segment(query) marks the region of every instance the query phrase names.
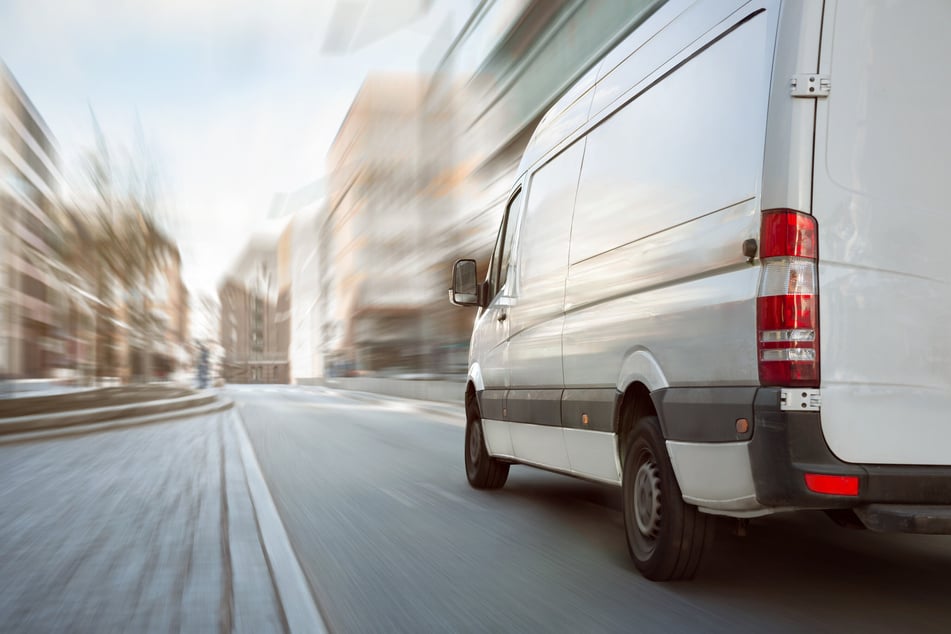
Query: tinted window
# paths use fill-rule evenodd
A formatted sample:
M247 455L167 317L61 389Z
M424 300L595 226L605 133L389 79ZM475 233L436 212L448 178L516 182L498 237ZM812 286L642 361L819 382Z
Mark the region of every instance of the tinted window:
M510 201L503 216L489 272L489 279L492 289L490 294L494 297L506 283L510 259L510 254L514 238L516 224L522 196L520 189Z

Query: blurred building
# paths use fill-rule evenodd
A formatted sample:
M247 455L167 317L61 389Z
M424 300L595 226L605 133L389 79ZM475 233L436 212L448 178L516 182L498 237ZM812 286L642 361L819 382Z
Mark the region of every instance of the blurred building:
M26 378L49 377L66 367L69 336L63 327L68 319L69 307L58 279L60 236L57 228L62 219L58 201L61 178L58 171L53 137L28 97L4 65L0 64L0 376Z
M293 380L304 381L324 376L324 366L320 342L322 308L320 291L321 287L319 247L319 224L322 218L323 202L322 198L295 213L289 228L292 237L291 254L291 350L290 355Z
M221 376L221 366L224 356L224 351L219 342L221 335L221 306L218 298L214 295L201 293L189 295L189 335L192 339L194 346L191 351L191 357L193 377L198 365L202 346L207 352L208 372L207 376L212 382Z
M438 290L428 311L432 343L445 353L441 358L447 370L463 368L474 312L449 306L444 294L449 285L451 263L459 257L476 257L484 272L506 199L513 185L522 152L546 110L578 79L595 68L596 61L651 14L663 0L618 0L595 2L580 0L487 0L476 5L461 30L447 46L444 36L438 36L421 60L421 66L433 75L423 99L420 114L420 175L429 222L434 224L436 238L429 250Z
M106 264L102 251L102 225L97 219L77 207L70 206L65 209L63 222L58 228L60 261L56 266L57 286L64 291L67 314L65 321L60 324L67 334L66 364L69 369L68 373L79 383L128 381L133 375L133 332L129 321L131 297L127 297L119 281Z
M184 284L181 273L181 256L178 248L167 239L162 239L157 259L158 265L152 280L152 288L148 295L148 309L152 327L151 335L145 343L144 350L151 358L148 362L151 368L150 376L161 379L170 378L173 373L190 365L192 353L189 343L189 309L188 292Z
M284 218L289 222L279 248L283 248L285 259L284 284L288 291L290 330L290 350L289 355L292 381L307 383L323 376L323 361L320 340L322 308L319 249L320 245L320 225L326 200L326 182L321 179L308 184L292 192L279 194L275 196L268 214L270 219Z
M415 76L370 75L359 90L328 154L329 180L327 210L321 225L323 330L321 340L328 374L337 375L357 372L416 371L424 367L427 345L423 313L430 281L425 274L431 228L421 209L417 162L419 157L419 115L424 81Z
M288 383L290 378L289 355L290 325L290 291L288 280L289 241L286 230L277 235L272 231L253 236L223 283L219 287L219 300L221 309L219 342L223 350L221 374L224 380L235 383Z

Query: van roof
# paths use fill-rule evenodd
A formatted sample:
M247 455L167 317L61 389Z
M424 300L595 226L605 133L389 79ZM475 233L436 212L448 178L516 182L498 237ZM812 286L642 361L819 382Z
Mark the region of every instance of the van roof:
M532 166L546 155L555 147L587 122L588 112L602 61L598 60L593 67L561 96L542 118L527 145L524 152L517 172L520 177Z

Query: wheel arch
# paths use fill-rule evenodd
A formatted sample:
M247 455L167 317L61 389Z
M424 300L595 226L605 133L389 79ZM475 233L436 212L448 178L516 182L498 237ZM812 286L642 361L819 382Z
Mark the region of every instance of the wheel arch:
M480 365L477 361L470 365L468 370L464 400L467 419L470 420L481 411L481 407L480 396L485 388Z
M480 405L478 401L478 396L474 381L468 381L467 384L465 394L465 410L467 418L467 422L474 419L480 413Z
M628 351L621 366L617 383L618 400L615 409L613 425L617 440L618 464L623 473L623 463L634 425L641 417L654 415L660 420L660 415L653 401L651 394L670 385L659 363L647 348L637 347Z
M473 362L470 366L467 375L467 383L472 385L477 394L485 390L485 386L480 364L477 362Z
M642 382L634 381L627 385L623 392L619 396L614 419L614 429L617 439L618 464L622 472L628 448L633 439L633 429L638 420L647 416L657 416L657 411L652 399L649 388Z

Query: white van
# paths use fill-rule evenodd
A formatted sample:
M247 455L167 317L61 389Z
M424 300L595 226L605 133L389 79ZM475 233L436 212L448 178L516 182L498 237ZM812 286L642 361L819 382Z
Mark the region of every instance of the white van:
M628 547L639 571L657 581L692 577L718 515L745 518L798 509L825 509L835 518L883 531L951 533L951 248L944 244L951 234L951 163L950 2L940 0L901 3L882 0L671 0L651 6L641 25L560 99L543 118L528 145L513 185L485 282L477 282L475 261L459 260L453 270L452 302L479 308L472 336L467 390L466 471L474 488L501 487L513 462L621 486Z

